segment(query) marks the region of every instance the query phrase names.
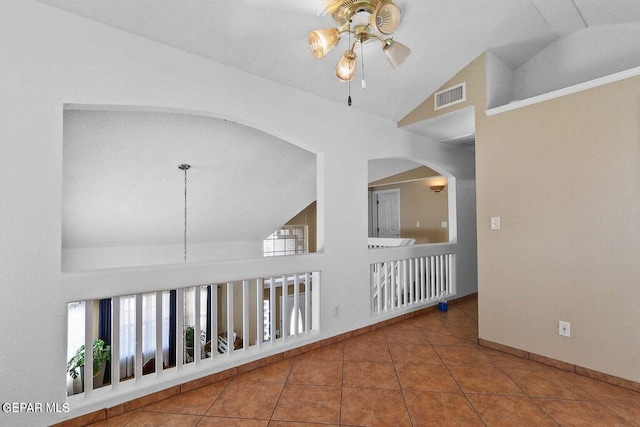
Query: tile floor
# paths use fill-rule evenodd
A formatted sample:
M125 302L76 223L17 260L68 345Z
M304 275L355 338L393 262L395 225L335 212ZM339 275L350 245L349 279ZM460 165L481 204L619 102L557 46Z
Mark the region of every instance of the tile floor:
M477 345L477 301L473 299L451 305L448 313L435 311L289 359L165 400L99 423L93 426L235 426L252 427L309 426L505 426L640 426L640 393L635 392L486 348Z

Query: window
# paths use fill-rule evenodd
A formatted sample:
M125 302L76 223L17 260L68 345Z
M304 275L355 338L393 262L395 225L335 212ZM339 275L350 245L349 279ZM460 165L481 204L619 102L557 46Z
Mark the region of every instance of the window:
M277 230L264 240L263 252L265 257L270 256L277 256L303 254L308 252L307 225L286 225Z

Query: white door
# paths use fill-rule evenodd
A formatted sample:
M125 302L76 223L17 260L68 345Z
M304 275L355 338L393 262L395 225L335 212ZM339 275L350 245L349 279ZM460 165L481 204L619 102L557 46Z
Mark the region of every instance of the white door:
M374 233L377 237L386 238L395 238L400 237L400 189L386 190L376 191L373 193L374 213Z

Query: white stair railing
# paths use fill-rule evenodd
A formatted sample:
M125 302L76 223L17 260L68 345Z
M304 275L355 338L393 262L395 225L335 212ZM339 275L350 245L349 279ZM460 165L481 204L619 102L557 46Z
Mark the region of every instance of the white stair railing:
M442 297L449 297L455 293L455 254L451 253L430 255L376 263L371 264L371 305L373 314L381 313L417 305L425 305L437 301Z

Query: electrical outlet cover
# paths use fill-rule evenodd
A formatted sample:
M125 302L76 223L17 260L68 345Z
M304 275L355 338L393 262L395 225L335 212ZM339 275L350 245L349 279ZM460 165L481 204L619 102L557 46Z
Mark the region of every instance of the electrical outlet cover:
M563 336L570 337L570 323L565 321L559 321L559 335Z

